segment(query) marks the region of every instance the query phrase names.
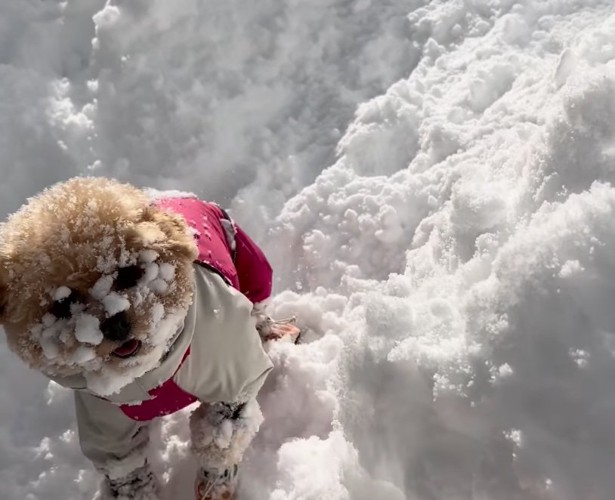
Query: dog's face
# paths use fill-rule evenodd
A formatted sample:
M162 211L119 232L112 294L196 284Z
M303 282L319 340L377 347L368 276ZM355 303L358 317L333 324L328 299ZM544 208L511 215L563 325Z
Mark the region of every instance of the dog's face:
M84 375L89 389L107 396L157 366L182 323L192 299L193 289L192 263L197 253L196 246L184 219L155 208L142 190L118 182L100 178L77 178L54 186L31 200L7 220L0 230L0 321L4 327L10 347L30 365L51 376Z

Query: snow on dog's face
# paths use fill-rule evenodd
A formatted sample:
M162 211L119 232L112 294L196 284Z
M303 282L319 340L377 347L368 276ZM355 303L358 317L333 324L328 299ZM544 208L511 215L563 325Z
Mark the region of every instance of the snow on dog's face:
M154 206L144 192L132 186L101 178L76 178L54 186L35 197L9 218L0 230L0 320L6 332L9 346L28 364L51 376L84 375L89 389L101 395L109 395L157 366L181 326L192 299L193 289L192 263L197 253L196 246L185 222L181 217L164 212Z

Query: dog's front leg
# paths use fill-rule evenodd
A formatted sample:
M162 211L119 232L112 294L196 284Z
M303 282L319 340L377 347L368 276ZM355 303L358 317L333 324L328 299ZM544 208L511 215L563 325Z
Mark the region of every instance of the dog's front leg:
M100 499L105 500L155 500L159 498L160 486L157 478L150 468L147 456L149 437L149 425L131 420L116 406L109 402L84 392L75 392L75 403L80 443L83 453L104 476L100 489Z
M191 437L191 448L199 466L195 488L197 500L211 500L232 498L236 486L238 466L242 459L246 450L257 432L263 420L257 400L253 399L245 403L203 403L192 415L190 419Z

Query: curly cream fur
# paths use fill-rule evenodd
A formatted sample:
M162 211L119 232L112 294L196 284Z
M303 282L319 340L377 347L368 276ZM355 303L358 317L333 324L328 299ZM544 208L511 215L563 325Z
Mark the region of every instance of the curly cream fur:
M0 322L4 327L10 347L30 366L55 375L68 375L79 371L69 363L52 363L44 355L40 342L32 332L33 327L42 322L53 301L51 296L54 289L65 286L88 298L88 313L104 319L103 307L91 299L89 292L99 278L117 270L117 265L128 265L141 250L152 250L158 253L160 262L172 263L176 270L173 286L165 296L159 299L167 310L184 310L192 300L192 262L196 256L196 246L185 222L181 217L160 210L151 204L149 197L139 188L110 179L85 177L72 179L55 185L32 198L0 227ZM152 305L146 302L130 309L130 320L136 339L145 340ZM110 355L118 344L105 340L95 347L96 356L104 360L106 366L120 370L119 362ZM60 358L66 360L80 347L80 343L71 338L64 341ZM131 291L125 293L130 302L136 304L139 298Z

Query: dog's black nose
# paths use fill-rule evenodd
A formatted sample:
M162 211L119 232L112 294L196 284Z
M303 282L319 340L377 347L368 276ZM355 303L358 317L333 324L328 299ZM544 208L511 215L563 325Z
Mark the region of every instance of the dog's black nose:
M104 320L100 326L101 331L106 339L120 342L126 340L130 334L131 330L131 325L126 312L122 311Z

